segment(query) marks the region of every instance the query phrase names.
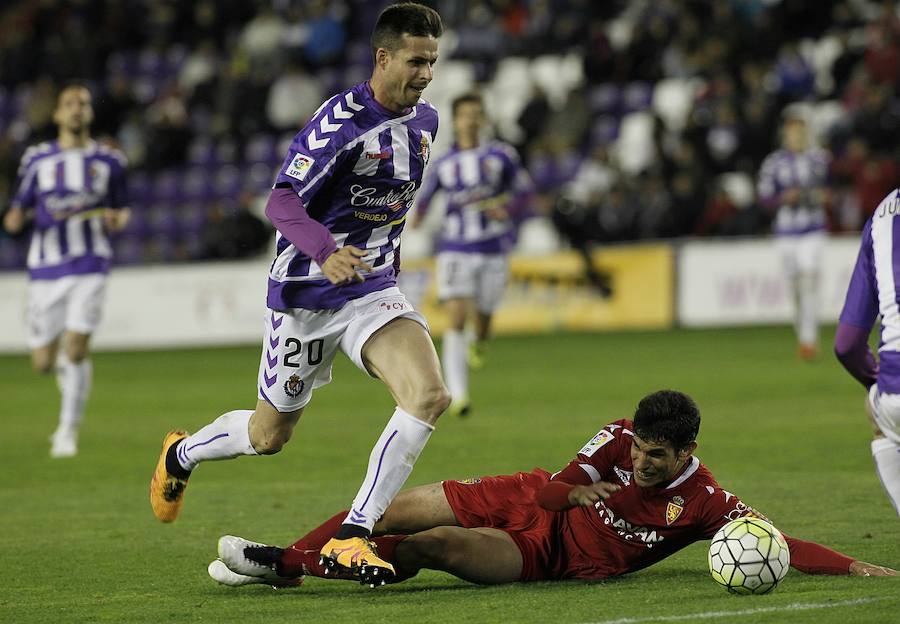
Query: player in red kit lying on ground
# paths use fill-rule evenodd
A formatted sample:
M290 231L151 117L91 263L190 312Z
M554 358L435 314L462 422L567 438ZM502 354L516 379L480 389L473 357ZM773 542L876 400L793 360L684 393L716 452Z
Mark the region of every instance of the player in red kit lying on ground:
M443 482L411 489L398 495L374 528L379 556L393 563L397 573L396 582L413 576L422 568L441 570L473 583L490 584L524 581L607 578L639 570L657 562L696 541L711 538L722 525L741 516L760 515L734 495L722 489L694 454L701 417L693 399L677 391L663 390L642 399L632 421L623 419L607 425L580 450L575 459L555 475L541 469L504 476ZM208 567L212 578L226 585L260 583L295 586L304 574L330 578L319 561L321 548L347 515L344 510L284 550L229 535L219 539L219 559ZM820 545L787 536L793 568L812 574L894 576L896 570L859 561Z

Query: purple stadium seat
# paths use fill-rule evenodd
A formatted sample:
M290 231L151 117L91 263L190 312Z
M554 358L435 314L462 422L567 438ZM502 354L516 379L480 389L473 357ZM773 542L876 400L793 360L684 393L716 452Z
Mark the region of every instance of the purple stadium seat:
M147 77L158 77L164 74L165 66L163 58L157 50L148 47L139 52L137 60L138 71L139 75Z
M632 82L627 85L623 91L622 97L623 113L637 112L649 109L652 103L653 87L652 83L640 82Z
M615 84L608 83L606 84L601 84L591 89L589 93L589 102L591 110L595 113L600 114L617 114L619 110L621 95L619 89Z
M233 165L228 165L220 168L216 173L213 181L214 193L217 197L224 198L231 198L236 197L241 190L243 181L243 177L239 168Z
M126 235L122 235L114 240L114 260L116 265L128 265L139 264L143 258L143 243L139 237Z
M189 164L209 167L217 165L216 146L213 140L206 136L198 136L193 140L188 149L188 155L187 159Z
M591 141L595 143L610 144L614 142L618 136L619 128L619 123L617 118L609 115L603 115L596 118L591 129Z
M184 195L182 188L183 183L180 172L171 168L170 170L165 170L155 176L153 182L155 198L159 201L172 202L180 201Z
M134 209L132 213L131 217L122 235L137 238L143 240L148 237L152 230L152 226L149 220L149 209Z
M272 186L277 172L276 169L267 164L259 163L245 170L244 181L244 188L254 193L258 193L267 192Z
M154 199L154 191L152 181L150 177L146 172L140 171L136 171L129 174L127 182L130 203L134 206L139 205L145 205L151 203Z
M186 203L179 206L178 220L183 233L190 237L195 237L205 227L207 220L207 210L205 204L195 203Z
M250 138L247 143L244 152L244 163L269 163L277 158L276 151L276 137L267 133L259 133Z
M208 170L203 167L193 167L184 175L182 194L185 199L189 201L196 201L206 199L211 193L211 187Z
M230 139L221 139L216 146L215 151L216 158L219 163L235 163L238 159L238 150L236 142Z
M188 55L188 50L186 46L178 44L170 46L166 51L165 58L166 71L168 75L173 76L177 75L181 69Z

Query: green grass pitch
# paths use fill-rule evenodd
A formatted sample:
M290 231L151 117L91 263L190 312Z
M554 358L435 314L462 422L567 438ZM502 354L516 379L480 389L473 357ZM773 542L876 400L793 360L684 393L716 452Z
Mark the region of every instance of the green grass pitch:
M171 526L157 523L148 506L147 487L164 432L177 426L195 430L228 409L253 407L258 347L95 355L95 383L76 459L49 460L47 437L55 426L58 398L53 380L31 374L25 356L0 357L0 444L4 480L0 492L0 622L241 622L454 622L617 623L682 621L759 622L889 622L900 618L900 578L813 577L792 570L773 595L732 597L712 582L705 568L706 543L696 544L655 567L616 580L477 587L436 572L425 572L406 583L373 591L350 583L310 579L300 589L276 591L262 586L233 589L215 585L205 574L219 536L228 532L283 546L348 504L364 474L368 453L393 408L386 391L340 356L331 385L319 391L286 449L277 456L205 464L194 474L181 518ZM862 391L827 351L812 365L796 360L791 332L786 328L720 330L553 335L498 339L490 346L488 366L473 378L474 414L467 420L444 418L415 468L409 485L540 467L557 470L607 421L630 416L641 395L667 386L689 392L698 402L704 415L697 453L724 486L764 512L788 534L822 542L859 558L900 568L900 524L873 471Z

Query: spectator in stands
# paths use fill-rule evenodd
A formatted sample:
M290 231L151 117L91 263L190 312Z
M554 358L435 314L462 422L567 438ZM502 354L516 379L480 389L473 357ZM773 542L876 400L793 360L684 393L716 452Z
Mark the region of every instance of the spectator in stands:
M235 259L255 256L261 253L267 248L273 232L272 228L265 222L251 212L252 195L243 191L237 203L213 202L208 209L208 223L201 235L201 242L198 259Z
M290 130L295 131L303 126L325 98L323 91L317 79L312 75L306 72L299 63L292 62L288 66L274 82L269 91L266 109L268 120L272 127L280 131Z

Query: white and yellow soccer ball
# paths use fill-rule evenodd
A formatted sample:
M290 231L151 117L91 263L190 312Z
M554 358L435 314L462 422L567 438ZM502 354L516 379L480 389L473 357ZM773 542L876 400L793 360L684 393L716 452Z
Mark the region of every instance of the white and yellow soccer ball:
M764 594L772 591L786 575L790 564L790 554L788 545L780 531L767 521L754 517L743 517L727 523L716 533L711 542L708 557L709 568L713 579L732 593L741 594Z

